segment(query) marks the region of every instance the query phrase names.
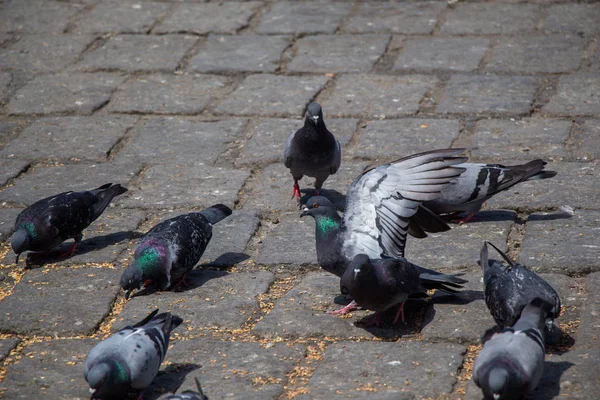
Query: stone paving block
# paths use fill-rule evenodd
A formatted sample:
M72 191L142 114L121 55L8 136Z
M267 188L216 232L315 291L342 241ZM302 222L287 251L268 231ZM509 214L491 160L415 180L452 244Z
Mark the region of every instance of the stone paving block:
M73 117L49 117L37 119L22 132L19 137L8 144L0 153L0 157L12 157L28 159L71 159L99 161L106 160L109 152L125 133L137 121L137 117L129 116L100 116L82 117L77 116Z
M599 272L588 275L587 280L587 289L588 297L584 303L581 312L581 322L576 337L576 344L578 348L586 347L589 348L597 348L600 344L600 293L597 291L600 283L600 274Z
M251 130L251 137L243 147L239 158L235 160L237 165L252 164L262 164L278 162L282 162L283 156L283 147L287 139L291 133L296 131L303 126L305 120L285 119L264 119ZM358 119L329 119L325 116L326 125L329 131L333 133L342 147L347 146L356 130Z
M192 165L169 165L153 165L146 171L140 184L132 188L130 196L122 201L122 206L129 207L160 208L181 207L207 207L217 203L222 203L232 207L238 197L238 193L241 189L245 181L250 175L248 171Z
M12 159L0 159L0 186L4 186L8 183L10 179L15 178L29 166L29 162L24 160ZM5 151L0 151L1 156Z
M139 170L138 166L131 164L72 164L53 167L44 167L34 168L25 175L16 180L14 185L7 188L0 193L0 201L21 203L29 205L43 198L69 190L78 191L94 189L108 182L119 183L127 187L129 182Z
M393 70L424 70L428 71L437 70L464 71L471 71L476 70L481 60L486 53L489 45L489 40L485 38L477 38L461 37L457 38L445 37L443 38L429 38L411 39L404 42L403 49L393 66Z
M573 135L570 142L567 145L571 153L579 160L588 161L594 160L600 158L600 120L588 120L583 123L583 127L580 132L576 131Z
M344 27L344 31L356 33L375 32L389 32L405 34L427 34L431 33L435 26L440 13L447 7L446 3L440 2L399 3L389 1L391 2L362 2L361 6L358 12L350 18Z
M301 116L309 102L324 86L328 79L326 76L281 76L266 74L260 74L247 76L233 93L228 96L216 109L217 113L239 115L290 116Z
M6 107L6 113L17 115L30 114L74 113L83 114L90 114L108 102L113 91L126 78L117 74L101 72L92 74L86 73L62 73L51 75L38 76L17 91Z
M477 76L451 76L444 93L437 107L437 111L441 113L481 113L504 114L529 114L534 96L538 85L537 78L529 76L514 76L481 75Z
M9 339L4 339L0 340L0 361L3 361L10 352L12 350L19 344L21 340L18 338L7 338Z
M446 17L445 22L442 24L440 32L444 34L502 34L534 31L540 18L541 13L538 5L530 4L474 3L462 3L451 9Z
M402 399L413 398L432 398L444 394L450 394L457 380L456 376L466 350L462 345L443 343L426 343L418 342L339 342L328 346L321 362L310 379L308 396L313 399L350 398L372 398L380 394L393 394L397 397L376 397L384 399L398 398Z
M209 263L219 265L231 265L250 257L244 253L248 243L260 226L260 221L255 211L240 211L234 210L231 216L220 222L213 227L213 236L203 256L203 260L213 260Z
M235 329L241 328L244 324L259 308L257 296L266 292L274 280L274 276L271 272L263 271L252 273L247 272L229 273L222 271L204 270L200 268L189 272L186 276L186 281L190 287L184 292L157 292L145 295L135 295L126 304L123 310L118 316L112 331L118 330L134 321L140 320L155 308L171 312L183 318L184 324L177 334L185 337L186 332L191 332L200 329L212 329L216 328Z
M600 19L600 4L576 4L571 3L567 4L558 4L550 5L548 9L548 15L544 24L544 29L550 31L557 31L579 33L579 32L590 33L599 32L600 26L597 24Z
M63 33L66 28L70 18L80 11L83 7L81 5L57 1L49 1L41 0L33 1L14 0L3 2L0 6L0 32L50 33Z
M61 335L65 336L90 335L107 315L119 289L120 271L115 269L91 267L52 269L42 268L28 271L11 294L0 302L0 321L3 331L28 335Z
M3 93L7 87L8 87L11 82L12 78L12 74L8 72L0 72L0 99L2 99L3 95Z
M4 45L4 44L14 40L15 39L15 35L9 34L4 34L0 33L0 46Z
M529 161L535 158L551 159L560 160L568 156L565 146L572 125L571 121L523 118L525 119L519 120L484 119L477 122L472 141L473 147L472 154L474 158L496 159L503 163L512 164L503 160L525 160Z
M368 35L320 35L301 38L296 42L297 50L296 55L288 65L288 70L294 72L369 72L384 53L390 39L389 35L366 34Z
M321 33L333 33L339 27L343 20L352 8L352 4L336 2L320 1L297 2L289 1L278 1L266 14L262 16L258 29L258 33L280 33L299 34L306 33L310 34Z
M279 68L281 53L289 46L290 38L286 36L272 36L250 35L238 36L210 35L205 44L201 46L198 52L189 62L188 69L192 71L207 72L238 72L242 71L259 72L274 72Z
M212 33L234 33L238 30L248 25L250 19L262 4L261 2L253 1L246 2L228 2L220 4L215 3L195 4L184 3L178 4L173 12L152 30L156 33L176 33L181 32L201 34Z
M580 275L595 271L600 271L600 255L598 251L600 240L600 232L598 228L600 221L600 211L582 210L576 210L574 215L570 218L566 215L558 213L535 213L530 216L525 226L525 236L520 254L520 262L526 265L537 272L551 272L572 275Z
M87 46L94 40L94 36L88 35L58 35L54 36L37 34L38 35L24 35L15 43L0 51L0 68L24 70L31 73L40 73L57 72L75 61Z
M419 104L423 97L429 90L433 89L438 81L436 77L419 75L392 76L360 74L356 75L348 74L340 77L337 81L331 95L321 103L329 115L339 117L355 117L383 119L415 114L419 109Z
M113 1L115 0L98 4L90 11L84 14L77 22L73 31L80 33L105 33L109 32L128 33L144 33L150 30L159 18L164 15L169 8L169 4L157 2L140 1Z
M5 209L0 209L0 243L9 238L12 234L14 230L14 224L18 215L22 210L22 208L9 208Z
M170 72L174 71L185 54L197 41L197 37L189 35L120 35L112 37L100 47L86 54L83 60L75 66L87 71L110 69L121 70L129 72L153 72L157 71Z
M556 93L552 96L547 104L542 108L542 112L553 115L562 115L570 117L576 115L596 115L600 114L600 97L596 95L600 90L600 81L597 74L581 74L579 75L564 75L560 77Z
M394 160L412 154L438 148L448 148L458 136L460 127L458 120L426 119L420 119L406 118L408 119L396 120L370 121L359 137L356 153L357 156L372 159L379 159Z
M117 112L151 114L155 113L164 114L196 114L201 113L212 98L212 94L226 85L227 78L211 75L173 75L157 74L137 77L124 83L116 92L110 106L110 111Z
M71 399L89 399L89 387L83 378L84 365L87 354L98 341L93 339L60 339L35 343L27 346L24 350L28 356L20 358L15 364L11 365L2 384L7 390L4 394L4 399L23 399L48 398L64 400Z
M16 128L20 126L20 124L13 122L0 121L0 149L4 147L6 143L13 139L15 135ZM0 73L0 80L2 75ZM1 93L1 88L0 92Z

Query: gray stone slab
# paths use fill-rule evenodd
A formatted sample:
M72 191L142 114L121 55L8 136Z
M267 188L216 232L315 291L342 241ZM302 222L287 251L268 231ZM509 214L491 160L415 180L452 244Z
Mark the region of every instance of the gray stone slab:
M425 94L430 90L434 88L438 81L436 77L419 75L391 76L359 74L346 74L337 79L333 93L326 99L321 102L323 106L331 116L342 117L355 117L384 119L415 114L419 109L419 104Z
M188 69L192 71L207 72L224 72L228 73L244 71L255 72L274 72L279 68L281 53L289 46L290 38L286 36L272 36L250 35L236 36L226 35L211 35L189 62Z
M37 34L38 35L24 35L15 43L4 49L0 49L0 68L8 69L25 70L31 73L40 73L57 72L75 61L87 46L94 40L94 36L88 35L55 35L57 36Z
M14 185L7 188L0 193L0 201L21 203L29 205L43 198L70 190L78 191L96 188L108 182L119 183L125 186L139 170L139 167L131 164L71 164L52 167L36 167L23 176L16 180Z
M583 127L581 131L576 131L574 132L570 141L567 145L570 151L578 160L587 161L595 160L600 158L600 120L596 119L594 120L588 120L583 123Z
M491 58L485 69L492 71L503 71L522 73L553 73L573 71L579 67L583 53L584 41L581 37L557 35L547 36L519 37L504 37L493 49Z
M451 9L445 18L445 22L442 24L440 32L446 34L502 34L534 31L540 18L540 10L538 5L530 4L474 3L462 3Z
M27 356L19 359L15 364L11 365L2 384L7 390L4 394L4 399L23 399L48 398L64 400L71 399L89 399L89 387L83 378L84 365L87 354L98 341L93 339L58 339L49 341L34 343L25 347L24 351Z
M109 152L113 147L123 136L127 130L133 126L138 118L131 116L101 116L77 117L49 117L37 119L22 132L19 136L0 151L0 157L12 157L28 159L70 159L100 161L106 160Z
M521 120L484 119L477 122L472 141L473 147L472 154L474 158L496 159L502 162L507 159L516 160L520 159L529 161L536 158L560 160L568 156L565 145L572 125L571 121L525 118Z
M260 74L247 76L233 93L228 96L216 109L217 113L239 115L289 116L300 116L309 102L324 86L328 79L326 76L281 76L266 74Z
M3 95L3 93L5 90L10 84L12 80L12 74L8 72L1 72L0 75L0 99L2 99Z
M174 164L151 166L144 174L140 184L131 188L130 196L119 203L126 207L162 208L179 207L207 207L217 203L223 203L232 207L237 200L238 194L249 175L248 171L202 166L172 165Z
M12 350L19 344L21 340L18 338L7 338L9 339L4 339L0 340L0 361L3 361L10 352Z
M578 75L562 75L559 79L558 86L555 93L550 99L548 103L542 108L542 112L553 115L563 115L567 116L582 115L596 115L600 114L600 97L596 96L600 89L600 81L597 74L582 74Z
M230 216L213 227L213 236L203 256L203 260L211 260L210 263L217 265L231 265L249 258L245 251L247 244L257 231L260 225L260 221L256 212L252 211L236 211Z
M116 92L110 106L110 110L117 112L150 114L154 113L165 114L197 114L202 112L206 106L210 102L215 91L224 87L227 82L226 78L212 75L175 75L157 74L136 77L124 83Z
M320 35L301 38L296 43L296 55L288 65L288 70L294 72L369 72L384 53L390 39L389 35L368 34L364 35L341 35Z
M22 210L22 208L10 208L6 209L0 209L0 243L9 238L12 234L14 230L14 224L18 215Z
M462 345L443 343L427 343L417 341L413 342L341 342L330 345L324 353L323 360L317 368L309 383L309 398L318 399L345 398L375 398L382 399L433 398L444 394L449 395L457 381L457 372L461 365L466 348ZM397 397L371 397L380 395L390 394Z
M171 72L175 70L181 60L187 52L197 41L197 37L189 35L118 35L111 38L101 46L85 54L83 60L75 66L86 71L105 70L121 70L129 72Z
M98 4L88 12L78 19L74 29L75 32L82 33L105 33L109 32L128 33L143 33L148 32L160 17L164 15L169 8L169 4L164 3L143 1L116 1L112 0Z
M544 23L544 29L550 31L557 31L577 33L581 32L588 33L599 32L599 27L598 22L600 19L600 4L576 4L571 3L567 4L558 4L550 5L548 9L548 15Z
M430 71L435 70L468 71L476 70L481 60L486 53L489 45L489 40L485 38L480 38L458 37L455 38L447 37L441 38L429 38L411 39L404 42L403 49L393 66L393 70L419 70Z
M587 280L587 289L588 297L584 303L581 312L581 322L576 337L576 344L578 348L586 347L589 348L597 348L600 344L600 293L598 290L600 283L600 274L599 272L588 275Z
M250 19L262 4L261 2L253 1L246 2L237 2L194 4L186 3L178 4L173 12L152 30L157 33L174 33L181 32L201 34L212 33L234 33L238 30L248 25Z
M90 114L108 102L113 91L126 77L111 73L58 73L60 74L38 76L17 91L6 107L6 112L10 114L40 114L67 113Z
M388 2L362 2L361 6L358 12L350 18L344 27L344 31L356 33L375 32L389 32L407 34L427 34L431 33L435 26L438 18L442 11L446 9L447 5L443 2L399 3L390 1Z
M184 329L180 329L176 336L198 333L198 330L219 328L232 329L241 328L244 324L259 308L258 296L266 292L274 280L274 276L271 272L263 271L254 273L244 272L229 274L223 271L217 271L197 269L186 274L186 281L189 287L185 292L160 292L132 297L126 304L123 310L119 315L113 327L113 331L120 329L134 321L140 320L151 311L156 308L179 315L185 321Z
M444 93L437 107L437 111L443 113L477 113L500 114L528 114L531 109L533 100L538 84L537 78L529 76L513 76L480 75L476 76L451 76Z
M369 121L361 134L360 134L355 154L361 158L395 160L404 156L437 148L448 148L458 136L460 127L458 120L426 119L418 119L409 118L400 120Z
M24 160L12 159L0 159L0 186L6 185L9 181L11 179L15 178L29 166L29 162ZM3 151L0 151L0 154L3 154Z
M289 135L302 127L304 122L303 120L286 119L264 119L251 130L251 137L243 147L240 153L240 157L234 161L239 165L250 164L264 164L276 162L282 162L283 152L283 147ZM358 119L325 119L328 130L333 133L342 147L348 144L356 130ZM328 110L324 110L325 116Z
M42 0L34 1L13 0L3 2L0 6L0 32L50 33L63 33L71 17L72 17L83 8L81 5L56 1L46 1Z
M334 33L353 6L347 3L320 1L297 2L285 1L281 1L276 3L266 14L262 16L258 28L258 33L283 33L296 34L307 33L311 34L320 33Z
M68 336L92 334L100 323L107 315L119 289L120 271L115 269L92 267L52 269L41 268L27 272L11 294L0 302L0 321L4 331L29 335L59 335Z
M530 216L526 224L525 236L519 258L520 262L526 265L535 271L560 273L572 275L579 275L586 274L592 271L600 271L600 255L598 251L600 240L600 233L598 228L600 221L600 211L582 210L576 210L574 215L570 218L563 214L557 213L535 213Z

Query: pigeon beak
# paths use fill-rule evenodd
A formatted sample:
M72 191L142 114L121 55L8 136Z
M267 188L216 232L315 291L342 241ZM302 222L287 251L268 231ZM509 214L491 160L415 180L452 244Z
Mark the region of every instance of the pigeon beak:
M19 260L19 256L20 258L21 253L18 253L16 257L16 261L15 262L16 266L18 266Z
M313 116L311 117L314 123L317 124L318 122L319 116L317 115L318 116Z
M494 393L493 396L494 400L496 400L500 399L500 394L496 393Z
M354 269L354 280L356 280L358 275L361 271L360 269Z
M308 207L304 207L301 213L300 212L300 217L302 217L308 215L309 209Z

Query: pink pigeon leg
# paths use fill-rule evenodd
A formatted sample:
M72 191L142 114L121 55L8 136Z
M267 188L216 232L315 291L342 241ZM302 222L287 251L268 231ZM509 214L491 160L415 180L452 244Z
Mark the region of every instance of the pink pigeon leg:
M301 195L299 186L298 181L297 179L294 179L294 183L293 190L292 198L300 199Z
M327 314L334 315L344 315L359 308L357 303L353 300L353 301L344 307L340 309L332 311L327 311Z
M398 307L395 317L393 321L393 324L396 324L398 317L401 317L401 320L404 324L405 320L403 308L404 306L404 302L403 302L399 304Z
M78 243L76 242L74 242L71 248L68 250L60 254L59 257L68 257L66 256L72 257L75 253Z

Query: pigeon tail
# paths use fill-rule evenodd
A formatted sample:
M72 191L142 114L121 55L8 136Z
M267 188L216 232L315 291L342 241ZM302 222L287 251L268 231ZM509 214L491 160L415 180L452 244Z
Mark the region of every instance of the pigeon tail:
M552 178L557 175L557 171L547 171L543 170L544 166L548 163L540 159L536 159L527 163L526 164L508 167L506 168L513 169L518 169L526 171L521 181L531 180L535 180Z
M210 223L214 225L223 219L232 214L232 210L228 207L222 204L216 204L200 212L200 213L207 218Z
M163 323L161 328L166 338L168 338L171 332L183 322L183 319L176 315L172 315L171 313L167 312L168 313L163 313L156 316L152 321L156 320L157 323Z
M436 289L452 294L459 293L459 291L454 289L462 289L464 283L468 282L467 280L460 278L456 275L451 275L439 273L435 271L429 270L419 267L420 272L419 277L422 286L429 290Z
M494 248L502 257L509 265L511 268L515 267L516 264L503 252L500 249L490 242L486 242L484 243L488 244ZM487 252L487 247L486 249L486 254Z
M103 212L107 207L113 198L128 191L128 189L118 184L113 185L112 183L109 183L97 188L90 191L98 198L98 202L93 205L93 211L94 219L98 218Z

